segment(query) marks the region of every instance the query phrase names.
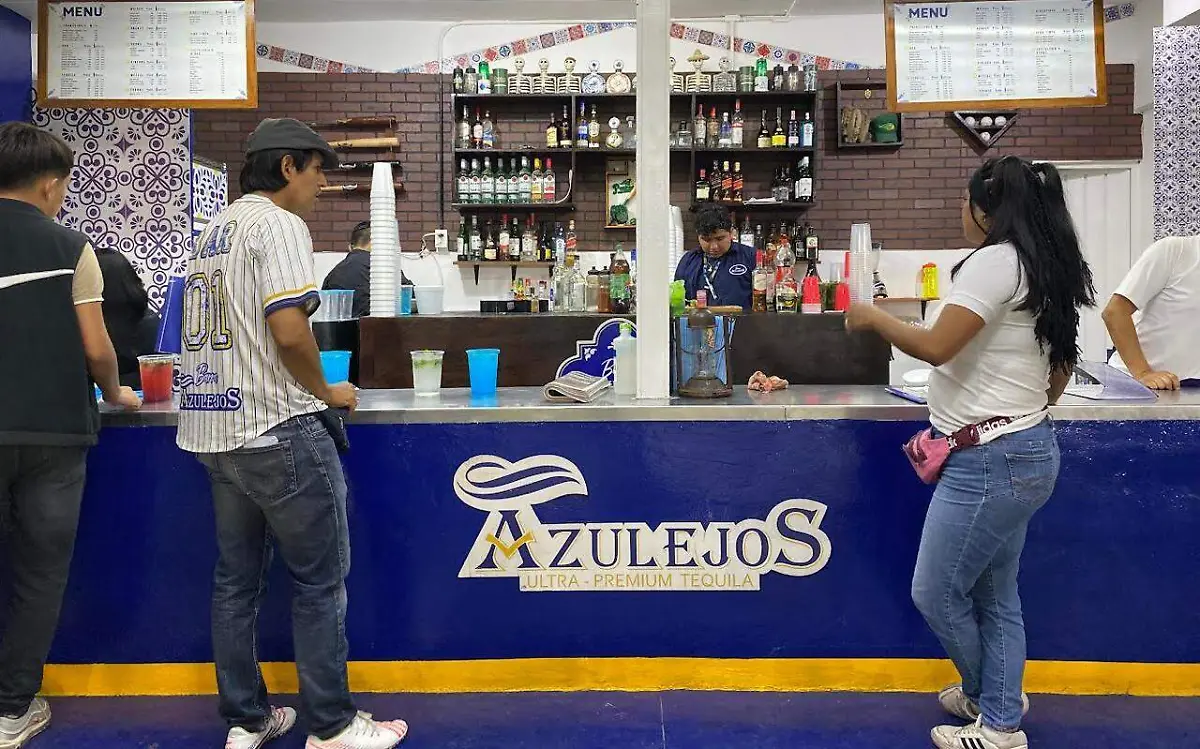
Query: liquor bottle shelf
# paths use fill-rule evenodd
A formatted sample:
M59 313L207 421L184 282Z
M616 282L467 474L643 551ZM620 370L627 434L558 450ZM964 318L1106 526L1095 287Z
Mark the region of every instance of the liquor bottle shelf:
M742 210L775 210L779 211L806 210L815 206L815 201L809 202L801 202L795 201L768 203L752 203L721 201L706 201L694 202L690 205L693 212L703 206L712 205L720 205L731 209Z
M636 93L613 94L608 92L592 94L563 92L559 93L514 94L476 94L456 93L451 95L454 100L469 101L499 101L512 100L516 101L575 100L605 99L610 100L636 100ZM741 98L749 100L796 97L810 99L816 99L817 91L796 91L776 90L765 92L733 91L729 92L671 92L670 96L672 100L727 98Z
M602 146L598 148L581 148L577 147L552 149L547 147L529 146L521 146L514 148L454 148L452 153L464 155L528 155L532 156L577 154L636 154L636 148L610 148ZM670 153L747 153L751 154L784 153L815 154L815 147L783 147L761 148L753 147L733 148L711 147L684 147L670 146ZM892 144L869 144L873 145L894 145Z
M463 211L495 212L518 211L574 211L575 207L573 203L490 203L463 203L458 202L450 204L453 209Z
M455 147L452 153L468 155L510 154L539 156L543 154L555 155L560 154L568 154L577 149L571 148L551 148L544 146L534 146L526 145L513 148L465 148Z
M786 153L815 154L816 148L808 145L807 147L773 147L769 148L747 147L738 148L706 147L701 147L690 149L698 153Z
M479 273L481 267L507 267L511 269L511 280L516 281L518 268L545 268L551 276L556 263L552 261L520 261L498 260L493 261L485 260L456 260L454 264L459 267L472 267L475 283L479 284Z

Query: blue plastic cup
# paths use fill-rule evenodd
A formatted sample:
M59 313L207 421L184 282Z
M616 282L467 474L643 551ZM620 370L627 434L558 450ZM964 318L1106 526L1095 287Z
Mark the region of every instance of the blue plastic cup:
M468 360L471 393L473 397L480 397L496 395L497 385L499 349L468 349L466 352Z
M397 301L397 314L402 316L411 315L412 311L413 293L414 295L413 287L409 285L402 285L399 290Z
M349 372L351 352L347 351L321 351L320 356L323 373L327 382L332 384L349 381Z
M160 313L160 322L156 340L156 351L165 354L181 354L182 350L181 340L182 334L182 317L186 279L182 276L173 276L168 280Z

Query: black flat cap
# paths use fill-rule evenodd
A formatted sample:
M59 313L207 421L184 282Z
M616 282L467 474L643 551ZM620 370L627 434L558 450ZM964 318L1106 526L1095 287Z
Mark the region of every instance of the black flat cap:
M339 160L338 156L331 146L312 129L300 121L290 118L264 119L248 138L246 149L247 156L260 151L283 149L306 151L318 151L322 156L322 167L326 169L337 167Z

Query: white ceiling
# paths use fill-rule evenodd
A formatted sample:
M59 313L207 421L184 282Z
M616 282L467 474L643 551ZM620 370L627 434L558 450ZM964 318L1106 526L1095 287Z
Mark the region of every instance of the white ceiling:
M632 19L635 14L635 0L256 0L257 16L260 22L407 21L455 21L459 20L528 22L586 20L615 20ZM721 18L731 13L744 17L761 16L794 16L878 12L882 10L882 0L672 0L672 17L683 19ZM37 0L0 0L0 3L32 19L36 15Z

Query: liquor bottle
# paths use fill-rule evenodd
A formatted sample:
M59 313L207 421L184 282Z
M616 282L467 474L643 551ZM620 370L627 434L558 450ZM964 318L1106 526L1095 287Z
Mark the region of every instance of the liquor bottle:
M809 271L808 275L817 275L817 265L819 262L820 244L818 235L814 228L806 222L803 229L803 239L805 246L805 257L809 264Z
M568 107L564 104L562 117L558 124L558 136L559 148L570 148L572 143L571 132L571 126Z
M628 115L626 121L628 135L627 136L625 144L627 148L636 149L638 140L637 136L636 121L634 115ZM576 271L577 275L582 276L577 266Z
M795 198L798 202L805 203L812 203L814 198L813 193L813 182L809 157L806 156L801 159L797 171L795 185Z
M757 61L755 67L755 75L754 88L755 92L766 93L769 89L770 80L768 76L768 65L766 57L760 57Z
M465 219L460 222L460 226L457 238L456 254L458 262L465 262L469 261L470 255L470 235L469 235L467 222Z
M482 147L488 149L494 148L496 144L496 136L494 123L490 116L490 112L486 110L485 111L482 127L483 128L482 137Z
M478 75L478 94L484 95L491 94L491 76L490 65L487 60L481 60L479 64Z
M722 165L721 178L721 183L722 201L727 203L735 201L733 189L733 175L729 161L724 161Z
M600 139L601 127L597 112L597 108L594 103L591 108L591 117L587 125L588 137L588 148L592 149L596 149L600 148Z
M509 218L507 214L503 214L498 229L497 258L502 259L508 259L511 251L511 242L512 236L510 230Z
M754 233L749 221L748 214L743 216L743 221L738 238L739 243L749 247L754 247Z
M561 222L555 222L554 227L553 242L552 246L553 250L553 256L551 260L560 265L564 263L566 253L567 237Z
M578 120L576 124L576 148L585 149L589 147L588 130L588 123L586 115L586 104L580 101L580 108Z
M471 166L469 189L469 198L466 202L474 204L482 203L482 172L479 159L472 159Z
M472 129L472 140L471 147L477 149L482 148L483 138L483 121L480 113L480 109L476 107L475 120Z
M787 147L791 148L800 146L800 124L797 118L795 109L790 112L790 117L787 128Z
M814 146L815 132L815 125L811 111L805 111L804 118L801 129L801 141L800 146L810 148Z
M456 145L459 149L468 149L472 147L472 125L470 120L468 107L464 105L462 119L458 122L457 139Z
M556 194L556 176L553 170L551 158L547 158L545 167L542 177L543 184L542 186L543 202L548 203L555 203L557 199Z
M485 157L483 161L483 170L481 174L481 197L480 202L484 204L495 204L496 200L495 185L495 175L491 165L490 157Z
M727 112L722 114L722 120L719 129L718 147L723 148L729 148L733 147L733 132L729 114Z
M467 203L472 202L470 198L470 172L467 161L465 158L460 161L460 167L456 182L457 197L458 203Z
M740 162L735 162L732 177L732 192L730 199L734 202L739 204L744 202L744 177ZM749 229L748 220L745 229Z
M771 136L766 124L766 112L764 109L761 114L761 125L757 140L757 147L761 149L766 149L771 147Z
M767 290L768 272L765 266L765 252L760 249L756 252L756 264L752 279L752 312L767 312Z
M710 201L711 193L710 188L705 169L701 168L699 172L699 178L696 182L695 187L695 201L699 203Z
M509 176L505 170L505 159L497 157L497 161L495 181L495 203L499 205L510 203L509 186Z
M621 242L617 242L615 246L615 252L609 268L610 278L610 286L609 297L611 314L629 314L631 301L630 278L630 266L623 251L623 246Z
M508 185L509 203L518 204L522 202L522 198L520 186L520 172L518 166L518 162L515 156L510 159L510 164Z
M532 201L532 178L528 156L521 156L521 166L518 185L519 189L518 202L522 204L530 204Z
M790 242L786 236L781 235L775 261L776 273L776 290L775 294L777 311L781 313L797 313L799 304L799 286L794 274L794 267L795 257L790 246Z
M709 172L710 196L710 200L714 202L721 202L725 199L722 190L722 185L723 181L720 172L719 162L714 159L711 171Z
M771 85L771 91L781 91L785 90L785 84L786 72L784 68L781 64L777 64L772 72Z
M534 225L534 217L531 213L528 218L521 244L521 253L520 260L526 262L532 262L537 260L539 256L538 251L538 238L535 232Z
M470 258L474 261L479 261L483 259L483 239L480 229L478 216L472 216L472 227L469 240L470 244Z
M717 119L716 107L711 107L707 125L707 134L709 147L719 147L719 134L721 121Z
M707 129L707 121L703 109L703 105L698 105L698 111L693 122L693 146L696 148L704 148L708 146Z
M521 229L518 217L514 215L512 219L509 233L510 235L510 243L508 257L510 261L521 261L522 245Z
M782 111L781 107L777 109L776 125L772 136L771 143L772 147L786 147L787 143L787 138L783 128Z
M541 168L541 162L539 158L534 158L534 165L530 181L530 188L531 192L530 199L531 203L537 204L543 202L543 176Z
M496 238L494 234L494 228L491 220L489 219L486 224L484 240L484 255L483 259L486 261L493 261L497 260L497 247Z
M564 256L577 254L578 248L578 240L575 226L575 222L573 219L568 222L568 227L563 240L563 249Z
M557 149L559 146L559 130L557 118L554 113L551 113L549 119L545 132L546 142L546 147L550 149Z
M731 147L740 149L744 147L744 126L745 120L741 108L741 102L739 98L735 102L735 107L731 125L732 130L731 135Z
M753 240L753 246L758 249L765 250L765 236L763 231L763 227L761 224L757 224L755 228Z

